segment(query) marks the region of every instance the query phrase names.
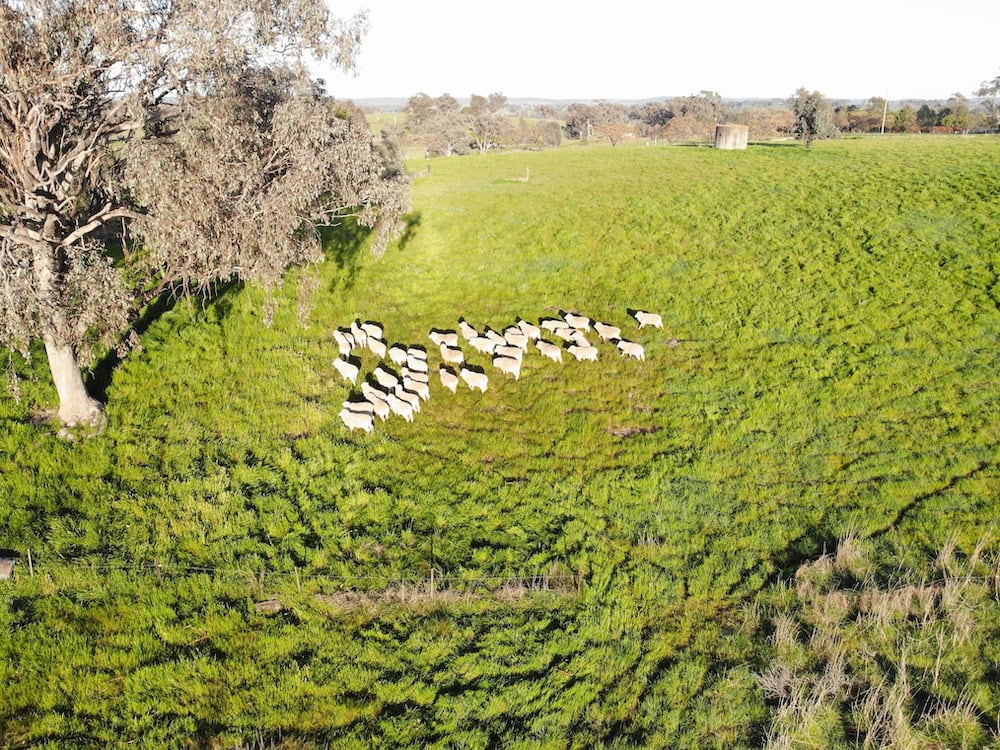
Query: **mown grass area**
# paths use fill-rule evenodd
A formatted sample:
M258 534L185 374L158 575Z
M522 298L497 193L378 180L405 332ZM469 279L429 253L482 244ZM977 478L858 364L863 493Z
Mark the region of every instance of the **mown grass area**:
M207 305L181 303L155 321L109 383L109 427L101 436L67 444L31 415L55 402L42 359L15 361L22 398L0 397L0 547L32 552L37 574L0 585L0 733L11 746L204 745L519 747L736 747L762 744L774 709L758 679L774 650L768 629L747 627L746 612L774 583L851 531L872 545L878 558L921 571L948 539L970 552L999 511L1000 140L987 138L915 138L754 147L743 153L681 147L600 147L434 160L431 174L416 181L408 232L381 260L368 255L366 236L348 225L330 234L327 264L289 278L270 329L261 325L265 300L260 290L231 290ZM599 362L555 364L531 354L517 383L492 374L489 391L448 393L438 385L414 423L390 420L370 435L346 434L336 415L349 389L334 373L332 329L358 318L380 320L389 340L427 344L430 327L503 325L570 308L618 325L646 347L646 361L623 360L605 344ZM380 581L425 575L432 568L465 578L562 569L585 575L582 595L335 609L313 596L336 587L379 588ZM662 312L666 330L635 329L628 307ZM236 570L155 576L143 564ZM975 711L994 718L1000 706L995 691L978 691ZM279 615L258 614L252 603L275 595L287 606Z

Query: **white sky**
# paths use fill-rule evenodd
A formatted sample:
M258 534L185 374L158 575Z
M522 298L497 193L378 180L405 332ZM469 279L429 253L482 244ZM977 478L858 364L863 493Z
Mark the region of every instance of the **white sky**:
M969 96L983 81L1000 75L1000 0L960 0L949 2L918 0L847 0L807 3L784 0L630 0L604 1L503 0L494 3L463 0L328 0L335 14L344 18L366 7L371 28L364 42L355 76L318 69L332 95L339 98L406 97L421 91L433 96L448 93L459 98L499 91L507 96L562 99L643 98L683 95L711 89L728 98L787 97L802 85L833 98L946 98L956 90Z

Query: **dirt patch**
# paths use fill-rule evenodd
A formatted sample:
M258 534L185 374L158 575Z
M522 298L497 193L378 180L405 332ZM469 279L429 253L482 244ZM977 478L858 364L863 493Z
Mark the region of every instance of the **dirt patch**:
M619 438L629 438L641 434L652 434L658 432L661 428L653 426L647 427L614 427L607 429L611 434Z

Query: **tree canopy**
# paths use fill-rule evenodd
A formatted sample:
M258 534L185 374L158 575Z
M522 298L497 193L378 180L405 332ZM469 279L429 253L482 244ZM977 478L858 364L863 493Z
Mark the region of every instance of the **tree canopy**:
M791 103L795 119L794 131L797 138L804 141L807 149L816 138L827 138L836 135L837 130L833 118L833 108L829 101L818 91L809 92L806 88L801 88L796 91Z
M326 97L309 78L301 57L308 53L350 69L367 25L363 15L347 20L332 18L323 0L278 0L264 4L250 0L154 0L124 3L107 0L0 0L0 341L26 352L31 339L43 340L60 402L59 417L67 424L97 421L101 408L83 387L79 363L94 339L119 336L137 302L136 287L175 283L187 291L232 278L274 285L287 266L320 258L317 227L353 211L363 224L379 228L381 248L408 205L407 180L361 119ZM114 220L128 221L131 237L142 239L141 251L126 254L125 264L114 265L102 241L101 229Z

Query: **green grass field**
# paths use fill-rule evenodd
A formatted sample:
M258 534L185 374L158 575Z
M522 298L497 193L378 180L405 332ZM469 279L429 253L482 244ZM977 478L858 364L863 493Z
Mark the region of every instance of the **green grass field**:
M367 235L348 224L330 233L326 264L288 277L271 329L262 327L265 296L256 289L230 290L208 304L182 302L153 321L107 385L109 426L101 436L69 443L32 417L55 403L43 355L9 361L21 399L0 396L0 546L32 555L34 577L21 557L15 579L0 584L0 745L15 747L368 747L750 747L763 745L777 707L757 678L777 652L772 630L760 616L796 569L852 533L869 544L881 568L931 574L931 557L949 541L969 554L1000 513L1000 139L933 137L754 146L744 153L689 147L597 147L434 160L430 175L416 180L407 232L381 260L370 257ZM547 316L569 308L616 325L646 347L646 361L625 360L603 344L598 362L554 364L532 352L517 383L490 368L489 391L449 393L432 377L432 395L412 425L394 417L370 435L346 433L336 414L349 389L334 372L332 330L357 318L380 320L389 340L425 344L430 327L454 327L461 315L480 328ZM514 599L488 595L337 606L319 595L350 589L376 593L397 580L423 578L431 569L456 579L563 572L584 577L581 593L540 593ZM980 672L955 670L929 693L970 684L975 718L969 747L990 747L1000 706L1000 640L989 628L978 632ZM665 330L636 329L629 307L660 312ZM852 746L849 734L832 732L811 746ZM253 606L274 596L286 607L272 616Z

